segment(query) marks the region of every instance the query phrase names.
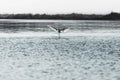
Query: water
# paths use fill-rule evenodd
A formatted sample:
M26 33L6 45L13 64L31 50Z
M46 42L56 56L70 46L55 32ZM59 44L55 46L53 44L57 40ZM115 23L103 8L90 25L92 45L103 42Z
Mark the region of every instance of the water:
M0 31L2 35L7 33L7 35L11 33L12 35L17 33L18 34L23 33L20 35L27 35L25 34L29 35L30 34L35 35L39 35L41 34L42 36L46 35L44 36L48 35L49 32L50 36L52 35L56 35L56 33L47 26L50 25L62 25L60 26L64 25L64 26L69 28L69 31L68 31L61 35L65 36L68 35L66 36L75 35L73 36L78 35L76 36L87 35L85 34L90 35L90 34L93 35L99 35L103 34L108 35L118 35L120 32L120 21L108 21L92 20L26 20L16 19L18 20L14 19L1 19L0 22Z
M70 30L74 31L75 30L81 31L85 30L83 31L92 30L99 30L108 29L106 30L111 29L120 29L120 21L104 21L88 20L20 20L12 19L12 20L10 19L6 20L8 19L4 19L0 20L0 28L2 32L2 30L4 31L11 30L11 32L24 31L44 31L42 32L50 31L48 27L46 26L49 25L56 25L54 24L64 25L70 28Z
M43 38L35 37L29 38L31 37L19 38L15 38L17 37L11 38L0 38L0 80L119 80L120 78L120 37L115 37L111 36L107 37L89 37L84 36L82 37L73 37L57 39L55 38Z
M0 20L0 66L0 80L120 80L120 75L119 77L120 71L120 36L119 38L120 30L119 21L99 21L73 20L17 20L13 19L15 20ZM67 26L70 30L66 32L61 34L62 39L54 38L53 35L57 37L57 35L54 31L47 27L47 25L59 25L57 24ZM47 38L43 38L37 36L47 36ZM27 36L33 36L31 37L25 37ZM68 35L72 37L67 37ZM78 36L80 37L76 37L76 35ZM65 36L65 38L62 37Z

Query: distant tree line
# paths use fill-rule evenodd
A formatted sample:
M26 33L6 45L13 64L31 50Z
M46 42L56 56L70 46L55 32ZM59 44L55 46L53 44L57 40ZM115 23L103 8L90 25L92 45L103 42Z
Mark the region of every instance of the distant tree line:
M90 14L79 14L75 13L67 14L56 14L52 15L48 14L0 14L0 19L51 19L66 20L120 20L120 13L112 12L109 14L104 15Z

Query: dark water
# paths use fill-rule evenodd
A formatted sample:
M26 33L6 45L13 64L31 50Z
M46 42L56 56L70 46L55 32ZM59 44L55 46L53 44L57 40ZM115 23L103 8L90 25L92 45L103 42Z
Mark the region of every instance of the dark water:
M92 20L24 20L8 19L1 19L0 22L0 31L3 32L11 33L12 31L12 33L23 32L29 31L34 32L47 32L51 31L49 32L53 31L49 28L48 27L47 25L59 25L63 26L63 25L69 28L71 32L74 31L84 31L99 30L119 30L120 28L120 21L108 21Z

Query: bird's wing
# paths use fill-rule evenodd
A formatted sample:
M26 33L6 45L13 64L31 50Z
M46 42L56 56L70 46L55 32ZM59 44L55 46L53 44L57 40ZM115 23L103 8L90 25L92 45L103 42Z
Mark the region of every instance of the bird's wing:
M64 28L62 28L61 30L62 32L66 32L70 29L66 27Z
M70 28L66 28L63 32L67 32L69 29Z
M48 26L48 27L56 32L58 32L56 28L49 25Z

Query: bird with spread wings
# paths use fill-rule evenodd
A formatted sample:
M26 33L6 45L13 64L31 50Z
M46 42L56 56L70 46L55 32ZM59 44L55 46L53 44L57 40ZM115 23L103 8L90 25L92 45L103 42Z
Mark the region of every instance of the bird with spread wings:
M69 30L68 27L62 26L63 27L57 26L57 27L52 25L48 25L49 28L58 33L58 37L60 40L60 33L65 32Z

